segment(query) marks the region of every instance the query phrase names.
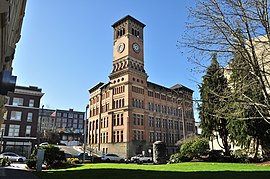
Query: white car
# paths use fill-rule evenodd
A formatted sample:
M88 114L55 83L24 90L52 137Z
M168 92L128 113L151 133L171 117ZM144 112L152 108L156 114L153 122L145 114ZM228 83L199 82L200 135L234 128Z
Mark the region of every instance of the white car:
M115 154L103 154L101 158L102 161L111 162L111 161L116 162L124 162L125 160L125 159Z
M44 143L40 143L39 146L46 146L50 144L47 142L42 142Z
M145 162L149 162L147 163L152 162L152 157L148 156L145 156L141 154L138 154L138 155L131 157L131 162L141 163Z
M18 154L11 152L6 152L1 154L0 155L0 159L4 158L5 157L9 159L10 161L15 162L13 161L24 162L26 159L26 157L18 155Z

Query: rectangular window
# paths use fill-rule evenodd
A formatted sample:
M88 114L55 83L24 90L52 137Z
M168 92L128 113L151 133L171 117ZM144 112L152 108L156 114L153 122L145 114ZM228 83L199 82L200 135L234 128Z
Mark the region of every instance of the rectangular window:
M137 118L136 115L137 114L133 114L133 124L136 125Z
M144 140L144 131L141 131L141 140Z
M116 138L116 131L113 131L113 142L115 142Z
M170 129L174 128L173 127L172 124L172 120L169 120L168 127Z
M156 118L156 127L159 128L160 128L160 118Z
M69 118L73 118L73 113L69 113L68 116Z
M63 113L63 117L67 118L67 113Z
M19 136L20 125L9 125L9 129L8 136Z
M34 99L30 99L29 102L29 107L34 107Z
M113 115L113 121L112 119L113 123L113 126L117 125L116 124L116 115Z
M133 140L136 140L137 135L137 131L135 130L133 130Z
M117 137L116 142L120 142L120 131L117 131Z
M152 143L154 142L155 137L155 133L153 132L149 132L149 142Z
M30 136L31 134L31 126L26 126L25 136L26 134L26 136Z
M27 115L27 122L32 122L33 114L34 113L28 112Z
M141 124L139 124L143 126L144 124L144 117L145 116L141 115Z
M56 123L56 127L58 127L58 129L61 125L61 123Z
M166 125L167 123L166 119L163 119L162 126L162 128L166 128L168 126Z
M20 111L11 111L11 116L10 120L15 120L20 121L21 119L22 112Z
M124 118L122 113L121 115L121 124L119 125L124 125Z
M13 104L11 105L16 106L23 106L23 98L18 98L14 97L13 100Z
M178 121L174 121L174 126L175 130L179 130L179 122Z
M154 117L150 117L149 115L148 122L148 127L154 127Z

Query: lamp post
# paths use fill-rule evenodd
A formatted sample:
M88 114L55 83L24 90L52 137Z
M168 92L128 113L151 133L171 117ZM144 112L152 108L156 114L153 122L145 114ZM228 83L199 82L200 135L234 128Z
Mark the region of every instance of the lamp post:
M38 127L38 145L40 143L41 133L41 127L43 115L44 105L42 105L41 114L40 115Z
M183 138L186 139L186 129L185 124L184 111L183 106L181 103L182 106L178 108L181 109L181 115L182 121L183 127L182 125L183 129L182 127L183 133Z
M86 133L87 119L87 113L89 106L89 104L87 104L86 107L85 112L84 127L84 138L83 151L84 151L83 156L83 164L85 162L85 158L86 144Z
M3 141L4 129L1 129L1 137L0 150L1 154L3 150L2 151L3 145Z

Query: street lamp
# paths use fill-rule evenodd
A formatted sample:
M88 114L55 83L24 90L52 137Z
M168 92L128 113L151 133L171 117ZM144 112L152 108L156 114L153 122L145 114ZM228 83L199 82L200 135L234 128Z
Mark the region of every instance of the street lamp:
M87 119L87 113L89 106L89 104L87 104L86 107L85 112L84 127L84 142L83 146L84 144L83 151L84 151L83 156L83 164L85 162L85 158L86 144L86 133Z
M38 145L40 143L41 133L41 127L43 115L44 105L42 105L42 108L39 120L38 129Z
M185 124L186 126L185 122L184 113L183 105L180 107L181 111L181 115L182 121L183 127L182 125L183 129L183 138L186 139L186 129Z

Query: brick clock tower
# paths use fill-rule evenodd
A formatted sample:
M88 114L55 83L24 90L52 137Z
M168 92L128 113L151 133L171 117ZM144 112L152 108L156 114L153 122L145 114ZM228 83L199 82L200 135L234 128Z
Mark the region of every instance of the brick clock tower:
M145 82L147 79L147 75L144 69L144 55L143 32L143 28L146 26L134 18L128 15L115 23L111 26L114 28L114 33L113 56L113 67L112 72L109 77L112 81L120 72L126 71L124 72L130 71L129 72L137 73Z
M114 31L112 71L109 75L109 82L105 83L101 82L89 89L90 97L89 101L88 138L89 147L94 151L99 151L103 153L114 153L126 158L139 154L143 154L151 155L154 141L162 141L166 142L168 154L173 153L177 150L176 142L187 135L194 132L194 120L192 106L192 90L182 85L177 84L170 88L166 87L147 81L148 76L144 68L144 34L143 30L145 26L143 23L128 15L112 25ZM190 106L183 106L181 101L188 101Z
M138 125L134 125L134 117L139 116L138 120L146 121L145 108L146 100L145 102L145 97L147 90L147 75L144 68L144 55L143 30L145 26L143 23L128 15L115 23L112 26L114 30L113 57L113 64L112 71L109 76L110 80L110 87L113 92L111 96L113 100L112 105L112 115L117 116L117 113L122 112L124 116L123 142L125 145L125 155L134 155L136 148L143 148L145 140L143 143L134 140L134 133L144 131L147 124ZM119 112L119 103L117 108L114 101L120 101L123 100L121 105L123 105ZM139 134L141 138L145 139L147 134L143 132Z

